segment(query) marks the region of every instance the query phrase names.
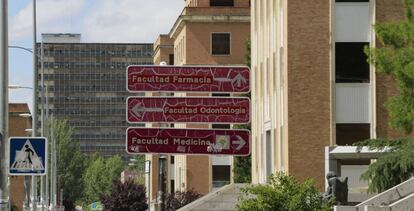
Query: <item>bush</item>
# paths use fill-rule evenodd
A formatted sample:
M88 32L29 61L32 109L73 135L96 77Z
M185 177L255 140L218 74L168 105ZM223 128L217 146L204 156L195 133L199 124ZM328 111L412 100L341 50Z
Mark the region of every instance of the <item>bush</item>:
M292 176L288 176L281 172L280 172L275 175L270 176L270 184L252 186L242 189L243 195L239 200L241 202L236 206L238 211L275 211L273 210L282 211L323 211L332 210L333 202L323 202L320 193L315 186L313 180L306 180L302 183L300 183Z
M117 211L127 211L146 210L148 207L146 195L146 191L144 186L135 184L133 181L127 181L124 183L118 180L113 182L112 188L112 192L108 195L104 195L99 198L104 206L104 210Z
M189 189L191 190L183 191L176 191L176 192L172 194L168 194L166 198L166 209L169 211L173 211L178 209L194 201L202 196L202 195L197 192L193 189Z

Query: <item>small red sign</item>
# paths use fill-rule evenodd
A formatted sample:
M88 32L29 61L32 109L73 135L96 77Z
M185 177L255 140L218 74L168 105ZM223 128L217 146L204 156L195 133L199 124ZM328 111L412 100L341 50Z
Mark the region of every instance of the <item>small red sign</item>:
M127 121L130 123L155 122L184 123L248 123L250 115L250 100L247 98L235 98L213 97L129 97L127 100Z
M127 90L131 92L157 91L174 92L220 92L245 93L249 92L250 76L248 67L212 66L211 67L205 66L129 66L127 69Z
M127 147L126 151L131 154L150 153L175 154L197 154L246 156L250 154L250 135L248 130L234 130L192 129L155 128L127 128Z

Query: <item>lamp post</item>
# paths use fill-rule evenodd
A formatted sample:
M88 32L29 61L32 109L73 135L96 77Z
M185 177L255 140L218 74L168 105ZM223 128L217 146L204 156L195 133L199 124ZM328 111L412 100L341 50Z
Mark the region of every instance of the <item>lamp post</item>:
M0 31L0 79L1 83L0 88L0 166L0 211L5 211L9 209L9 199L8 176L7 160L8 154L7 150L8 148L8 140L7 142L8 134L8 4L7 0L0 0Z

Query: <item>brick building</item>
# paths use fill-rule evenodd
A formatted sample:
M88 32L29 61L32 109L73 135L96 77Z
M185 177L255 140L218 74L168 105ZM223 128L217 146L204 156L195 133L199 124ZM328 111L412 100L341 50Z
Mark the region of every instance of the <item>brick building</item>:
M30 114L30 111L26 103L9 103L9 137L20 137L31 136L31 132L26 132L26 129L31 129L32 121L31 117L27 117L21 114ZM22 210L23 203L24 199L24 176L10 176L10 188L9 186L10 193L10 197L11 205L16 207L18 211Z
M375 36L372 25L379 21L390 21L402 19L404 14L401 0L323 0L311 1L289 0L253 0L251 17L252 51L252 120L252 175L254 183L265 183L270 174L277 171L285 171L301 180L309 177L315 179L320 190L324 189L326 171L333 170L339 175L349 177L350 192L366 191L367 184L359 180L360 174L366 170L371 160L354 157L336 157L334 161L330 160L333 152L324 147L347 146L364 139L382 137L394 137L399 134L388 126L388 115L383 103L397 91L392 79L382 74L376 74L374 67L369 65L363 50L365 46L376 46Z

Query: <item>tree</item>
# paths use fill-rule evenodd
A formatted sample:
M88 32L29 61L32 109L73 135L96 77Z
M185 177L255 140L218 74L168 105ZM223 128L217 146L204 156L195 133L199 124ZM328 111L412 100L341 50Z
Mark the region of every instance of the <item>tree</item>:
M176 210L194 201L202 196L202 195L197 192L193 189L189 189L191 190L181 191L176 191L175 193L167 195L166 200L165 207L166 205L166 210L170 211L171 210Z
M315 186L313 181L309 179L300 184L293 176L289 176L282 172L280 172L275 175L270 176L270 183L262 185L252 186L242 189L244 193L236 207L238 211L271 211L275 210L282 211L294 211L298 210L303 211L326 211L331 209L333 202L323 202L319 191Z
M107 195L111 193L111 191L113 180L116 180L120 178L120 175L124 168L124 164L120 156L114 156L106 159L96 154L91 158L89 165L86 169L83 177L84 187L84 195L85 195L83 200L84 204L89 204L89 203L98 201L101 195Z
M235 183L250 183L251 181L251 155L247 155L249 156L239 157L234 157L233 170L233 179ZM245 58L246 56L246 64L249 68L251 65L251 43L250 38L248 38L245 43L246 53ZM250 130L250 124L245 124L247 125L235 125L234 128L237 129L245 129ZM245 96L250 98L250 94L246 94Z
M127 169L127 170L131 171L135 173L135 177L134 182L137 184L145 184L145 155L135 155L130 161L129 165Z
M85 156L80 152L80 148L78 144L71 139L73 128L67 125L66 120L58 119L50 119L47 125L49 129L48 140L56 140L56 151L57 179L57 184L58 190L63 189L64 191L63 199L64 199L63 203L67 211L68 210L74 210L75 206L75 202L82 197L83 187L83 183L82 178L83 172L85 165Z
M411 133L414 120L414 12L414 0L403 0L406 10L406 19L400 22L386 23L377 23L375 26L375 32L381 44L380 48L366 48L365 51L368 56L368 61L375 66L378 72L392 76L397 83L400 92L398 96L391 97L386 103L386 107L390 116L390 125L395 128L401 130L407 134ZM390 188L408 179L414 171L414 137L407 137L394 140L382 139L376 139L368 140L355 144L361 147L367 145L371 149L377 149L381 150L386 147L391 152L381 157L374 163L370 165L368 170L360 177L364 180L369 181L369 191L374 192L380 192Z
M100 199L104 206L104 210L119 211L127 211L146 210L148 207L146 195L146 191L144 186L136 184L132 181L127 181L123 183L118 180L115 180L112 185L112 190L109 194L105 194L100 197Z
M403 0L406 10L406 19L400 22L384 23L377 23L375 26L375 31L379 41L382 45L378 48L366 48L369 62L375 66L378 72L393 76L397 83L401 95L390 98L387 102L386 105L391 118L390 123L394 128L400 129L408 134L412 131L412 127L414 122L414 17L413 13L414 5L414 0Z

